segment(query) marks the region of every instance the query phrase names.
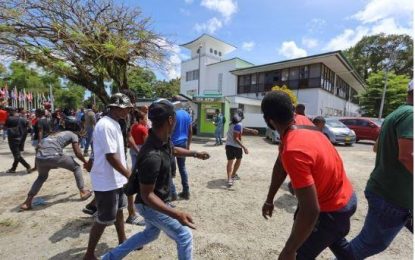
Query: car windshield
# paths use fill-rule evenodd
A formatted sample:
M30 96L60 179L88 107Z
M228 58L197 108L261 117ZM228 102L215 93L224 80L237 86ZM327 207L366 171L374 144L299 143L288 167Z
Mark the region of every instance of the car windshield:
M345 125L338 120L326 120L326 124L328 127L335 128L348 128Z
M372 119L372 120L377 126L381 127L382 123L383 123L384 119Z

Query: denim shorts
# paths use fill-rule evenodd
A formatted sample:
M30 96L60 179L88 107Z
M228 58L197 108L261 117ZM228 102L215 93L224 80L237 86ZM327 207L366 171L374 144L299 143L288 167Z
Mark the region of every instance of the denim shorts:
M123 188L119 188L119 189L107 191L94 191L95 195L97 209L97 213L96 222L105 225L109 225L113 224L116 220L116 216L119 210L121 210L127 206L127 198L124 193Z

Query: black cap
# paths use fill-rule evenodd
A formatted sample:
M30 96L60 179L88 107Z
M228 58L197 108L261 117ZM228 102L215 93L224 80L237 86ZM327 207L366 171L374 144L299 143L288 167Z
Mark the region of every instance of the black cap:
M168 118L170 116L174 116L175 114L175 110L173 104L167 100L163 99L156 101L150 105L148 113L148 118L152 121L164 120Z

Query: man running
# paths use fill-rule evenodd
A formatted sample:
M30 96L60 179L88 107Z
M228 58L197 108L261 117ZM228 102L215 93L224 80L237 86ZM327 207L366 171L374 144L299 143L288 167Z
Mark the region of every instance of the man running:
M344 239L350 228L350 217L355 213L357 201L352 186L345 173L342 160L337 151L321 131L313 126L295 125L293 106L289 96L281 91L274 91L267 94L262 101L261 108L264 114L264 120L270 128L279 132L281 138L280 155L274 165L272 179L267 198L263 206L262 211L264 218L271 217L274 207L274 199L275 195L288 174L292 182L293 188L299 204L291 233L278 259L314 259L328 246L338 259L350 259L350 254Z
M152 122L152 127L148 139L139 152L137 160L137 167L133 175L129 181L127 191L137 193L135 202L138 211L144 218L146 223L146 227L143 231L136 234L131 237L123 243L103 256L102 259L122 259L130 252L147 244L155 240L159 237L160 231L164 231L167 235L177 243L178 259L183 260L187 260L192 259L192 255L193 245L192 234L189 228L195 228L192 218L188 213L183 212L171 207L167 202L170 196L171 162L173 149L176 156L190 156L205 160L209 158L209 153L191 151L177 147L173 148L170 138L172 134L175 124L175 112L174 107L168 100L163 100L151 105L149 109L149 117Z
M80 196L81 200L87 200L91 195L91 191L85 189L82 173L82 167L76 162L72 156L66 155L64 154L63 149L70 144L72 144L72 148L76 157L85 164L86 162L79 147L79 139L77 135L80 129L74 117L68 117L65 121L65 131L55 133L43 139L42 143L40 145L36 155L36 162L38 169L38 177L33 184L24 203L19 207L23 210L28 210L32 208L32 201L35 195L37 195L43 184L47 179L51 169L63 168L72 171L74 174L77 186L80 192Z
M6 173L16 173L16 168L20 162L26 169L27 173L32 173L31 167L25 160L21 155L21 143L25 133L27 129L27 121L23 120L14 108L10 108L9 112L10 114L6 121L4 126L7 133L9 147L13 155L14 159L12 166Z
M224 117L220 110L218 109L216 109L216 113L214 123L215 127L215 141L216 139L215 145L221 145L223 144L222 140L222 136L224 123Z
M84 260L95 259L95 249L106 227L115 223L119 242L120 244L126 240L124 224L123 208L127 207L127 199L123 191L123 186L126 184L131 172L127 168L123 137L120 125L118 121L126 118L133 106L127 95L117 93L110 97L109 113L97 122L93 135L94 145L94 160L90 174L96 202L97 212L97 216L90 232L88 246Z

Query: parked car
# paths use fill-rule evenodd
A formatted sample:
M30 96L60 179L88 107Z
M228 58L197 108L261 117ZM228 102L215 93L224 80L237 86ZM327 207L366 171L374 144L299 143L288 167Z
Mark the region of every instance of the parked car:
M360 118L354 117L349 117L347 118L340 118L339 120L344 124L351 129L355 131L356 135L356 142L360 140L369 140L376 141L379 135L382 123L382 120L381 120L370 118L358 117Z
M329 139L333 144L342 143L346 144L347 145L351 145L356 142L356 135L354 131L350 129L336 118L326 118L325 128L324 126L323 131L323 132Z
M273 130L268 127L267 127L266 131L265 136L267 139L271 140L272 143L280 143L280 138L279 133L275 130Z

